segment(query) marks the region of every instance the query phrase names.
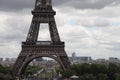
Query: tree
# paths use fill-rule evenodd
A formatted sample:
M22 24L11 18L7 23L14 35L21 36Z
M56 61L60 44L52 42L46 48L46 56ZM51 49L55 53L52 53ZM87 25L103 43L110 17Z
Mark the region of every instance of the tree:
M110 63L109 62L108 72L109 80L115 80L115 74L118 73L119 68L116 64Z
M114 80L120 80L120 74L116 74L115 77L116 75L116 79Z
M69 78L74 75L74 71L70 70L66 70L66 71L61 72L63 78Z
M97 74L102 73L106 74L108 69L107 70L107 66L103 64L91 64L91 73L95 75L99 75Z
M28 66L26 69L25 74L26 76L36 74L34 73L38 73L36 72L42 69L42 67L40 66Z
M103 73L99 74L96 76L96 80L107 80L107 78L108 78L106 74L101 74Z
M9 67L3 67L1 64L0 66L0 80L14 80L13 77L12 71L12 67L11 66Z
M105 79L110 80L116 80L114 79L120 80L120 76L115 74L120 74L120 65L118 64L109 63L109 65L101 64L89 64L83 63L85 64L76 64L71 66L71 71L70 73L69 71L66 72L62 71L62 74L65 75L71 75L71 72L73 72L74 72L74 75L76 75L82 78L82 79L88 75L86 74L91 74L97 78L95 79L102 80L107 80Z
M81 80L95 80L95 77L91 74L85 74L81 76L80 79Z
M76 73L74 74L78 76L82 75L81 71L82 72L81 64L74 64L76 65L72 65L71 69Z
M5 73L5 69L0 63L0 73Z
M91 73L90 70L90 64L85 63L83 64L82 64L80 68L81 68L81 71L82 75L86 74L90 74Z

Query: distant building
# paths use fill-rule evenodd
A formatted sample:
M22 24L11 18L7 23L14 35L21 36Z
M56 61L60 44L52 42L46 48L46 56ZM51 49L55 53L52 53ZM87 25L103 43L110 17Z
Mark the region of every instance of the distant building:
M74 62L83 63L87 63L91 61L93 59L91 57L87 56L80 56L82 57L76 56L76 53L72 53L72 57L69 57L70 61L74 63Z
M76 53L74 53L76 52L72 53L72 58L75 58L76 57Z
M10 58L5 58L5 62L10 62Z
M84 62L92 60L91 59L91 57L90 57L84 56L86 57L76 57L75 59L78 61L84 61Z
M106 59L96 59L96 62L106 62Z
M0 58L0 62L3 62L3 58Z
M99 58L101 59L97 59L92 62L92 63L99 64L109 64L108 60L107 60L103 58Z
M119 59L115 57L110 57L109 60L109 62L116 63L120 63L120 59Z
M15 62L16 60L16 58L11 58L11 62Z
M76 57L76 53L74 53L76 52L72 53L72 61L74 61Z

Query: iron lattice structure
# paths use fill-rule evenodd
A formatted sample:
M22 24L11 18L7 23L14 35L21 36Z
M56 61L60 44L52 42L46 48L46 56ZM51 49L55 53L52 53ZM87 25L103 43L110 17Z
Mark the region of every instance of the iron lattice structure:
M35 5L35 7L33 11L32 12L33 17L32 20L28 35L27 34L27 38L25 42L22 42L22 49L14 65L14 70L15 76L20 77L23 75L28 64L34 59L41 57L49 57L54 59L59 63L61 67L65 70L70 68L70 62L65 51L64 46L65 48L64 42L61 42L56 25L55 18L53 17L57 14L56 13L53 9L52 7L52 3L51 0L36 0ZM40 25L40 23L47 23L49 25L49 29L50 33L51 41L38 41L38 37Z

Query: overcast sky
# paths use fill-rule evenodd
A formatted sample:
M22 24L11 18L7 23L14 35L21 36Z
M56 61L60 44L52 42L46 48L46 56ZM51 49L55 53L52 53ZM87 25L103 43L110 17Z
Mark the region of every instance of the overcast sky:
M75 52L77 56L90 56L94 59L99 58L103 58L116 57L120 58L120 0L52 0L54 9L57 13L55 17L59 33L62 41L65 41L66 47L66 51L69 56L74 52ZM33 11L34 7L35 0L0 0L0 57L17 57L20 52L21 48L21 42L26 40L26 36L27 36L31 21L32 17L31 11L32 9ZM39 40L49 40L49 35L48 28L47 26L42 24L41 27L39 38Z

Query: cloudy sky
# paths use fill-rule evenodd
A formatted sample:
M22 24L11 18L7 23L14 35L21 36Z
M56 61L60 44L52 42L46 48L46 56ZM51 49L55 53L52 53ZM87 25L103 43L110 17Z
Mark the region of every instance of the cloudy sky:
M65 41L66 47L66 51L69 56L75 51L77 56L90 56L94 59L99 58L103 58L116 57L120 58L120 0L53 0L53 3L54 9L57 13L57 15L55 16L58 29L60 36L62 41ZM34 6L35 0L0 0L0 57L17 57L21 49L21 42L26 40L26 38L31 21L32 17L31 10L33 10ZM39 40L49 40L49 36L48 27L47 28L45 23L41 25L41 30L39 34Z

